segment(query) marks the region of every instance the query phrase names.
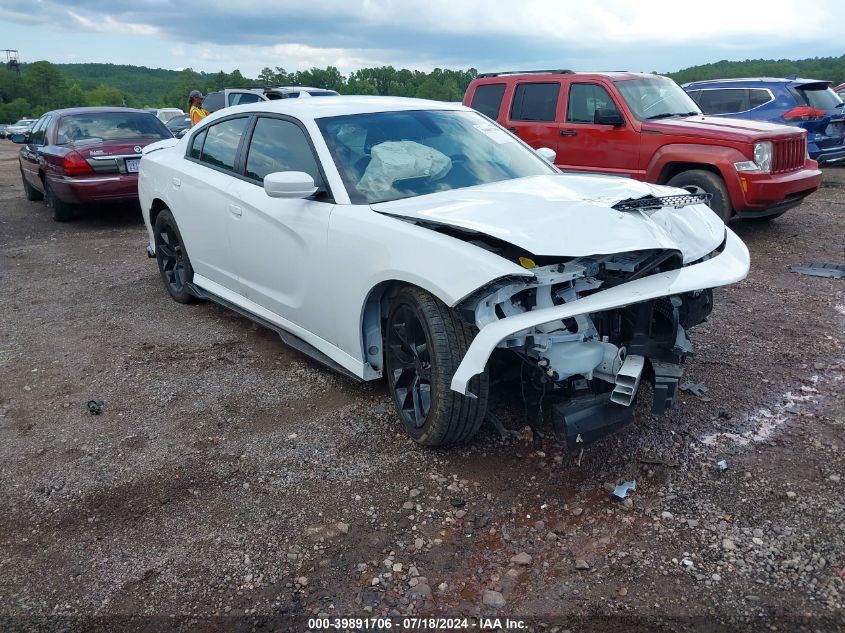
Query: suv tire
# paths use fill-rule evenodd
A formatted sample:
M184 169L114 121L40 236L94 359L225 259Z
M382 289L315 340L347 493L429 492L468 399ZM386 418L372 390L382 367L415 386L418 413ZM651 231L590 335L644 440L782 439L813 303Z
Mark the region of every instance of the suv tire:
M450 384L454 373L464 356L475 334L475 329L460 321L450 308L426 291L413 287L406 287L400 291L391 303L387 319L385 338L386 375L390 391L401 420L408 434L419 444L425 446L439 446L468 440L476 434L485 417L489 390L489 378L487 373L476 376L470 381L468 388L476 397L465 396L451 390Z
M665 183L669 186L682 188L692 193L707 193L712 196L709 206L724 222L728 222L733 213L729 195L723 179L718 175L706 170L688 170L678 174Z

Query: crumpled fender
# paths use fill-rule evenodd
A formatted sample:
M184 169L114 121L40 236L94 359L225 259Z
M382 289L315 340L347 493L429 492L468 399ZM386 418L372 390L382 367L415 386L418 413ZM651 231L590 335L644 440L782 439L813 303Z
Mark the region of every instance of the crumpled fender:
M467 396L467 386L472 377L484 371L489 357L500 342L516 333L542 324L583 314L604 311L650 300L655 298L732 284L746 278L750 267L750 257L747 247L732 230L726 228L726 245L722 253L706 261L679 269L644 277L562 305L526 312L494 322L483 327L475 337L451 380L451 389Z

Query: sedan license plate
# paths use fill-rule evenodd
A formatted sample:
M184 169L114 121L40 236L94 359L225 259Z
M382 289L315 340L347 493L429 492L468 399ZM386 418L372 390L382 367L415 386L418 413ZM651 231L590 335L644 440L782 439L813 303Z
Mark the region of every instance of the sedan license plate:
M140 159L126 159L125 164L126 162L126 169L127 173L136 173L139 171L139 167Z

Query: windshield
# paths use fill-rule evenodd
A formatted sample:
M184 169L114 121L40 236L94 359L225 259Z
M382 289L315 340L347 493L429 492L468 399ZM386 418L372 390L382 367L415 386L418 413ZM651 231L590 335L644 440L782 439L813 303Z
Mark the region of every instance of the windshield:
M362 204L381 202L530 176L558 173L555 168L498 126L477 113L460 111L394 111L318 119L318 124L353 203Z
M641 120L649 120L679 116L689 116L702 113L690 97L673 80L663 77L656 76L646 78L616 81L615 84L627 104L637 119Z
M134 112L99 112L95 113L67 115L61 118L57 135L57 144L61 145L71 143L75 141L92 139L107 140L161 139L172 138L172 134L158 118L148 113Z
M26 125L31 123L34 122L34 119L22 119L18 121L13 125Z

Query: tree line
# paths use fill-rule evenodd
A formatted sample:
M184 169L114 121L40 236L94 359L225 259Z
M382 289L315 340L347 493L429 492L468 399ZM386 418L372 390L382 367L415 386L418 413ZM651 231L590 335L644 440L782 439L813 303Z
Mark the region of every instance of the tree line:
M50 109L88 105L124 105L130 107L187 107L187 96L194 88L206 93L226 87L269 87L285 85L305 85L335 90L343 94L406 96L447 101L461 101L469 83L478 74L474 68L463 70L435 69L430 72L396 68L389 66L359 69L345 76L334 66L289 72L282 67L264 68L256 78L244 77L240 71L211 73L199 72L189 68L177 71L128 65L91 63L79 64L53 64L44 60L22 65L20 75L0 66L0 122L14 121L25 116L37 116ZM845 82L845 55L838 57L821 57L799 60L769 60L723 61L689 68L667 75L679 83L696 80L756 76L786 77L792 75L829 80L835 83Z
M345 76L335 67L289 72L281 67L263 69L257 78L245 78L240 71L211 73L198 72L190 68L178 71L114 64L54 64L43 61L22 65L20 75L0 66L0 122L13 121L26 116L37 116L46 111L65 107L113 105L141 108L146 107L177 107L187 110L187 95L195 88L205 93L228 87L270 87L286 85L305 85L335 90L343 94L385 95L414 97L448 101L460 101L470 82L478 73L475 69L462 70L436 69L429 73L416 70L396 69L390 66L362 69Z

